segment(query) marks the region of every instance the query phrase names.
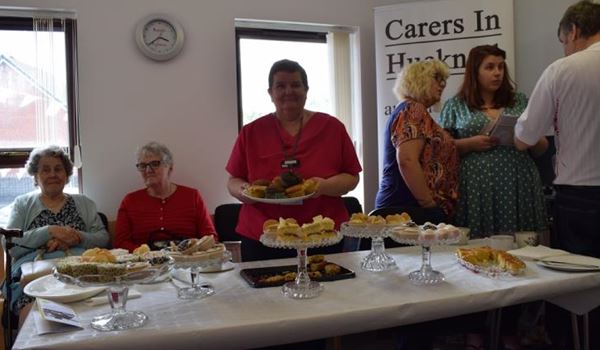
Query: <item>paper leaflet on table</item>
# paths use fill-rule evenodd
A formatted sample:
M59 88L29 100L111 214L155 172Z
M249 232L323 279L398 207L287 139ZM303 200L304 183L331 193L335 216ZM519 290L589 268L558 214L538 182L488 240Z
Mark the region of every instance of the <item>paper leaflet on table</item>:
M40 334L44 334L62 332L83 329L79 317L73 309L65 305L40 298L36 298L36 304L39 312L34 312L34 320L39 335Z
M514 142L514 129L518 116L512 115L502 112L499 117L495 120L490 121L489 123L484 126L480 132L480 134L489 136L493 137L498 140L498 145L513 146Z

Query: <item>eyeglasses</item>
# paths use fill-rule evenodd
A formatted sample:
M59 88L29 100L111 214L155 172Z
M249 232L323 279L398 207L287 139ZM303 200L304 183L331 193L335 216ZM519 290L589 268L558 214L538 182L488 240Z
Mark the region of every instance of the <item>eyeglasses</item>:
M152 170L156 170L159 167L161 166L162 162L163 161L157 160L146 163L142 162L138 163L135 165L137 169L137 170L142 172L145 171L149 166Z
M445 78L439 73L435 73L433 77L435 81L441 84L446 82L446 78Z

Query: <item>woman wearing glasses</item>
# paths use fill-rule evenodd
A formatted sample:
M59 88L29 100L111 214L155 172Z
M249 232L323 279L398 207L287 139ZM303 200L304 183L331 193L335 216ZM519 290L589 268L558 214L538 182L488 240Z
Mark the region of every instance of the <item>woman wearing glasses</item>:
M173 158L169 148L157 142L150 142L138 150L136 168L140 173L144 182L145 188L127 194L121 203L117 217L114 247L132 250L145 243L158 248L170 241L191 238L197 238L204 235L217 235L209 214L198 190L171 182L170 178L173 168Z
M26 262L42 259L60 258L66 255L80 255L84 250L94 247L104 247L108 245L109 236L99 216L94 202L82 194L65 194L63 190L73 172L73 165L65 152L56 145L32 150L26 165L27 173L34 177L34 184L42 190L16 197L8 223L8 227L23 230L23 237L14 239L16 246L9 251L15 261L12 266L11 274L14 282L10 286L13 292L11 311L16 315L25 313L33 298L23 294L19 282L21 275L21 265Z
M457 196L458 172L459 157L452 137L433 120L428 111L429 108L439 102L449 74L448 67L441 61L434 59L410 64L403 69L396 80L394 91L400 102L390 117L385 130L384 161L383 173L379 190L376 197L376 208L406 206L420 207L425 209L425 215L430 222L447 222L448 217L452 216Z

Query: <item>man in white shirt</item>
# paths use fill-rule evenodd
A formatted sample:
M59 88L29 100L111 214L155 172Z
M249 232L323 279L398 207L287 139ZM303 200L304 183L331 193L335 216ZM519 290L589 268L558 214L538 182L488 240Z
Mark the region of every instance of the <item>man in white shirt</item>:
M558 37L563 46L566 57L559 59L547 67L538 81L530 98L528 106L517 122L515 129L515 145L520 151L532 147L550 127L554 128L556 150L555 167L556 177L554 181L556 193L554 216L555 224L555 246L576 253L600 257L600 56L600 4L589 1L580 1L567 9L559 24Z

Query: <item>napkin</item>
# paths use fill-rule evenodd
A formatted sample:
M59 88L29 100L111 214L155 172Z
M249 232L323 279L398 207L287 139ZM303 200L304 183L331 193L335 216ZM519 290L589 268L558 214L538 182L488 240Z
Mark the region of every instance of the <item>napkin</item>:
M568 252L563 250L550 248L542 245L536 246L526 246L521 248L508 251L509 253L518 257L525 260L540 260L546 258L565 255L571 254Z
M103 293L99 296L93 297L86 300L85 299L85 304L89 306L97 306L107 304L109 303L106 293ZM128 300L138 298L139 298L143 295L140 292L132 289L129 289L128 294Z

